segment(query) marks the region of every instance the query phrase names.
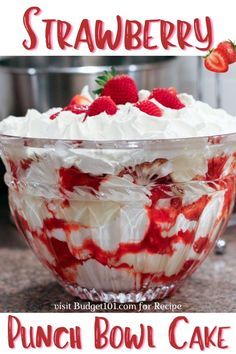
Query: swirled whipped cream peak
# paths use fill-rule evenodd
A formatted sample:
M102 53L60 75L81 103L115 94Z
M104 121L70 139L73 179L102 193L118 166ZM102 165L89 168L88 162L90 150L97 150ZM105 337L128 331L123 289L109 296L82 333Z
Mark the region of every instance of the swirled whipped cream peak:
M40 113L34 109L29 109L25 117L17 117L11 116L3 120L0 124L0 133L8 135L38 138L89 140L129 140L162 139L195 137L226 134L236 132L236 117L231 116L221 109L215 109L185 93L177 93L175 88L155 88L150 91L146 90L138 90L133 79L126 75L116 75L112 72L108 72L104 76L100 76L97 81L100 86L93 98L86 85L80 94L76 95L65 108L53 108L44 113Z

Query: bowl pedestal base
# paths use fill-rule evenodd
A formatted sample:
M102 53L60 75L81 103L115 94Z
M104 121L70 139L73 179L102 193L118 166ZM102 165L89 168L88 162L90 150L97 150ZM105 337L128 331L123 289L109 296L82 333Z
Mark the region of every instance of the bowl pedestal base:
M150 302L156 300L162 300L168 297L173 295L179 288L182 284L182 282L176 282L164 284L155 287L145 288L141 289L137 291L125 292L121 292L117 293L110 291L105 291L93 289L88 289L77 285L67 284L63 283L62 285L68 293L75 297L78 297L82 300L97 302L104 302L127 303Z

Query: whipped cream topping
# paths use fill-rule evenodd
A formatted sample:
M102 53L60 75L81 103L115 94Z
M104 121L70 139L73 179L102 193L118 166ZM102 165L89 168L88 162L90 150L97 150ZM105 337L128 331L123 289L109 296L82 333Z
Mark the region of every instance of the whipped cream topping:
M87 140L126 140L159 139L197 137L203 136L216 135L236 132L236 117L231 116L221 109L214 109L207 104L196 100L190 95L184 93L177 95L181 102L185 104L185 108L178 110L167 108L162 105L154 99L151 101L163 110L163 115L160 117L151 116L141 111L129 103L122 105L118 105L118 110L116 114L111 116L104 112L96 116L86 118L84 113L78 115L68 111L62 111L55 120L51 120L49 116L61 110L59 108L54 108L42 114L33 109L29 109L25 117L17 117L11 116L3 120L0 124L0 133L16 136L39 138L64 139ZM150 93L148 90L140 90L139 95L139 101L147 99ZM91 99L87 86L81 93Z

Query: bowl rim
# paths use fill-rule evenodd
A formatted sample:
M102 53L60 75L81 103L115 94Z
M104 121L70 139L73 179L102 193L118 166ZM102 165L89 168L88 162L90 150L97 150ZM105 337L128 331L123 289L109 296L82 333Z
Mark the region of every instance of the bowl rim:
M224 143L236 142L236 132L228 133L195 137L148 139L139 139L105 140L68 139L54 138L29 137L25 137L0 133L0 145L12 143L20 144L26 147L36 147L47 148L55 146L59 144L69 145L72 149L93 149L97 150L108 149L112 150L133 149L147 149L162 148L166 149L179 148L191 148L191 144L195 149L197 144L198 145L202 146L202 144L209 145L215 145L220 146L226 144Z

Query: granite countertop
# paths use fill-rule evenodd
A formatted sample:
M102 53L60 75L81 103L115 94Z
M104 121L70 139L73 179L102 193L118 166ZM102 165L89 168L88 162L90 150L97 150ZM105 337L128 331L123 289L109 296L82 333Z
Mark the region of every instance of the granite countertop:
M90 302L82 302L66 293L61 286L56 283L53 278L41 265L31 251L25 244L19 235L18 232L10 221L6 198L2 198L0 208L0 267L1 271L0 276L0 312L66 312L75 311L80 312L91 311L84 309L90 306ZM185 283L176 295L170 299L165 300L161 302L162 308L160 309L159 303L154 303L146 308L140 310L144 312L152 311L163 312L170 312L170 305L179 305L178 309L174 312L236 312L236 279L235 275L236 267L236 226L227 228L225 236L227 240L227 249L225 254L220 256L212 253L196 273L190 278ZM59 304L64 305L65 309L58 309ZM130 311L140 311L139 308L127 310ZM79 303L80 309L73 310Z

